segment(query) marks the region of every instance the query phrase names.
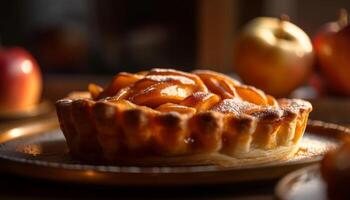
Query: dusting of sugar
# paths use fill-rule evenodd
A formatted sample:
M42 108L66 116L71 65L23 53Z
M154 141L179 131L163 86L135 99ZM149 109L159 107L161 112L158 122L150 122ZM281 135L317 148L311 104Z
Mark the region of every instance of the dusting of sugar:
M327 152L336 148L339 146L339 142L338 142L334 139L323 137L312 134L305 134L300 143L298 152L296 154L293 159L303 159L311 157L323 155Z
M147 79L158 82L165 82L174 81L178 81L183 84L189 85L193 85L196 83L193 80L183 76L175 75L148 75L144 78Z

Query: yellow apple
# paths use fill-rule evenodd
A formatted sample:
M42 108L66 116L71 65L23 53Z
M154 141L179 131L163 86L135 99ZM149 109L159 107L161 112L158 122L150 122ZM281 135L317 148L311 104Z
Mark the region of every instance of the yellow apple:
M279 97L285 96L289 94L306 80L312 70L313 60L313 48L310 39L304 31L292 23L283 18L260 17L253 20L246 25L240 33L237 39L234 54L234 68L245 83L256 86L266 92Z

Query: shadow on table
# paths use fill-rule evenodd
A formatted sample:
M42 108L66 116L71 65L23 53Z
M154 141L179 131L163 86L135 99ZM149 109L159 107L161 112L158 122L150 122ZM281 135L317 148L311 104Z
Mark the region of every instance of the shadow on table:
M36 199L40 200L53 199L243 199L248 200L252 199L263 200L273 199L274 186L276 181L251 182L243 183L219 185L200 186L172 187L122 187L110 186L75 184L60 182L53 182L33 179L6 174L0 174L1 178L0 189L0 199Z

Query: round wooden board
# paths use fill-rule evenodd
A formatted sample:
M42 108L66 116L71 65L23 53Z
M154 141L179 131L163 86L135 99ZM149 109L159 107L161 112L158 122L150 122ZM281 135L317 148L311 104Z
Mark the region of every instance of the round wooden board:
M316 121L311 121L300 145L301 151L291 159L262 165L256 165L237 168L230 167L210 166L188 166L166 167L112 166L84 164L69 157L65 140L56 119L47 119L11 129L0 134L0 171L30 177L58 181L81 183L90 183L106 185L131 186L168 186L199 185L222 184L248 181L269 180L281 177L286 174L299 168L318 162L326 151L336 148L342 143L342 138L348 136L350 131L342 126Z

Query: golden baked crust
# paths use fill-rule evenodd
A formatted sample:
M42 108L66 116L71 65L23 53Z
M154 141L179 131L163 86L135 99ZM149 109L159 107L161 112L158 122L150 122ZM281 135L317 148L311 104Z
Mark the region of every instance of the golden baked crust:
M285 158L295 152L298 148L298 143L304 133L308 116L312 109L311 103L297 99L284 99L276 100L272 97L253 87L244 85L222 74L205 70L199 70L189 73L166 69L153 69L135 74L119 73L105 90L95 85L89 85L89 92L74 93L56 102L57 112L61 127L72 155L77 158L94 162L114 162L120 164L155 165L175 165L214 164L236 166L244 165L248 163L262 163Z

